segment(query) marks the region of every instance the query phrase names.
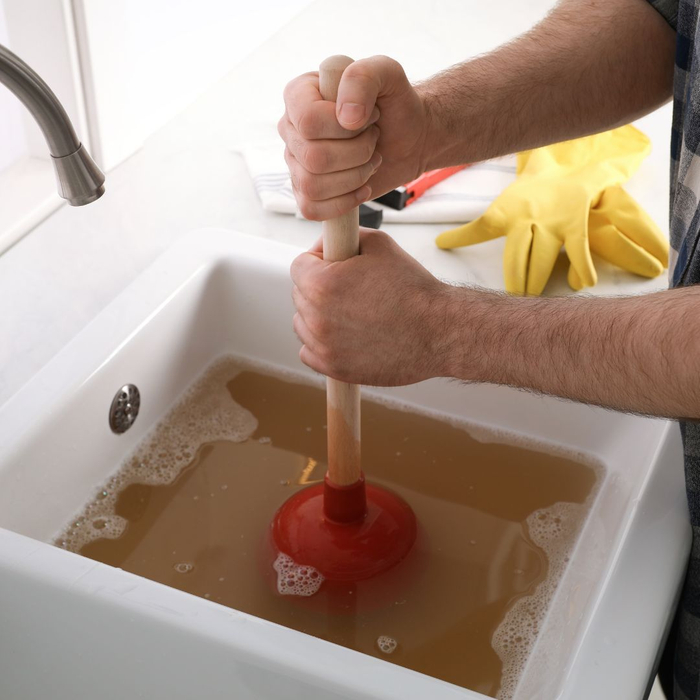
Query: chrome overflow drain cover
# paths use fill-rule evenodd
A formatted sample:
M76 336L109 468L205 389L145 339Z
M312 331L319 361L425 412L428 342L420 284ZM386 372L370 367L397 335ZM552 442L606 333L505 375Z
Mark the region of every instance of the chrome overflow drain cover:
M112 431L117 434L121 434L128 430L135 421L138 415L140 406L140 393L137 387L132 384L128 384L121 387L114 397L109 412L109 424Z

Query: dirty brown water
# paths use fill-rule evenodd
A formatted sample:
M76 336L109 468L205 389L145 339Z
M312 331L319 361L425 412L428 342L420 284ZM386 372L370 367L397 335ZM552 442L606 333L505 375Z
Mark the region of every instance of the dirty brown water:
M175 407L147 440L57 539L55 543L94 559L210 600L490 696L510 697L595 489L598 470L577 460L517 446L477 441L462 427L380 403L362 402L362 457L368 480L396 491L413 507L420 529L418 541L408 559L382 578L356 584L348 591L350 604L337 605L326 597L323 582L310 597L281 595L268 536L273 513L294 492L322 479L326 468L325 394L319 387L246 369L229 357L215 364Z

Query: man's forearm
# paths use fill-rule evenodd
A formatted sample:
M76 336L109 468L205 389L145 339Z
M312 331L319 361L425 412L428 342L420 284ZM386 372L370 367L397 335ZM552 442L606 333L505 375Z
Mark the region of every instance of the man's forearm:
M436 350L445 360L443 374L464 380L502 384L620 410L665 417L700 419L700 317L697 312L700 302L700 287L690 287L634 297L611 297L516 298L491 292L460 288L447 289L439 322L445 326L441 337L436 327L433 337L449 338Z
M455 66L420 85L417 89L425 98L431 117L430 168L480 160L602 131L631 121L655 109L671 97L672 90L675 32L645 0L563 0L545 19L527 33L491 53Z

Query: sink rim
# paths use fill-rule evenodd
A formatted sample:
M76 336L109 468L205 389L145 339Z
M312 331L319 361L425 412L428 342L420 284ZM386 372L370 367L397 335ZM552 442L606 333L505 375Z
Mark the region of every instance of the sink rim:
M12 450L21 450L24 437L40 431L42 422L49 416L53 398L85 382L117 353L159 309L191 279L211 268L223 254L232 255L232 236L242 242L235 251L236 256L260 260L285 272L289 262L300 250L294 247L267 240L215 229L194 232L184 237L163 255L26 384L0 407L0 443L12 446L0 455L0 467ZM374 698L426 697L425 692L436 693L438 683L445 697L485 697L479 694L332 644L331 656L323 670L326 678L352 692L368 692L367 686L341 672L347 665L360 663L355 656L362 656L362 664L370 663ZM91 561L93 574L75 565L74 557L87 562L84 557L67 552L7 530L0 529L0 568L9 566L35 576L42 561L54 561L56 553L67 557L61 566L79 576L84 586L91 586L94 579L113 579L115 590L135 576ZM639 485L638 501L606 581L601 582L601 590L590 620L615 593L613 573L623 565L635 538L634 524L638 530L645 527L645 502L653 500L651 489L659 470L650 469L645 482ZM135 327L131 312L126 336L116 324L111 333L101 334L99 346L90 352L97 361L88 374L73 361L72 352L101 326L105 328L105 319L118 314L120 308L136 309L142 320ZM583 691L582 667L591 668L592 659L613 671L615 654L607 647L602 654L593 642L585 649L592 626L588 624L575 660L571 663L569 677L579 675L578 690L565 687L560 697L583 698ZM290 634L302 634L136 576L139 582L138 588L147 593L154 585L153 594L162 597L164 589L193 600L177 601L199 619L214 606L234 614L261 623L267 635L271 625L284 631L279 640ZM689 547L689 525L684 533L676 521L672 529L678 536L676 552L667 547L668 558L673 561L666 583L666 598L673 599L678 588L673 576L679 579L685 563L684 553ZM290 673L308 673L310 678L319 678L319 667L302 654L297 654L288 669ZM658 450L662 451L670 436L671 424L656 422L652 426L658 433ZM143 294L147 280L161 280L161 287L156 286L163 299L153 309L153 295ZM304 645L311 644L315 654L324 655L329 643L304 635ZM638 630L626 634L633 642L645 635ZM399 692L393 687L401 676L407 680ZM43 407L39 415L33 409L37 406ZM270 662L270 655L264 655L265 664ZM582 660L577 673L574 665ZM247 638L242 637L236 642L245 643ZM592 690L584 690L589 698ZM640 655L649 657L648 650Z

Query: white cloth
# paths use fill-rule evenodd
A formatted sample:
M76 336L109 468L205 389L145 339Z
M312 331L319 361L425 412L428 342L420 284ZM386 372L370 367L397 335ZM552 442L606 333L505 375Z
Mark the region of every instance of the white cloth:
M514 155L473 165L437 184L416 201L402 210L397 210L369 201L370 206L383 209L383 222L394 223L465 223L482 215L488 206L515 178L516 161ZM295 200L288 171L283 155L283 143L276 137L240 148L264 210L273 212L300 215Z

